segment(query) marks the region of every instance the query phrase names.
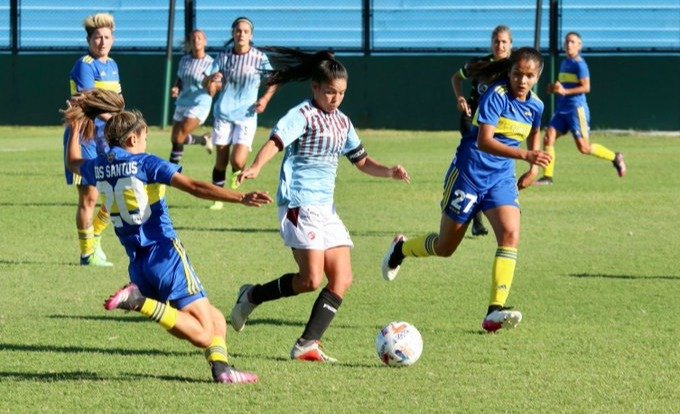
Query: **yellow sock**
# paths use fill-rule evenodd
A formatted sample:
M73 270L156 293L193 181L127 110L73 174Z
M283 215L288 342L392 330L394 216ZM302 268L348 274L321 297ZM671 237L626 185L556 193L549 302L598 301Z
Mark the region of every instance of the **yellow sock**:
M94 237L99 237L108 225L110 221L110 216L108 212L102 207L98 211L93 220Z
M551 178L553 177L555 161L555 150L553 146L546 146L545 149L546 152L551 155L552 158L549 164L545 167L544 172L544 176L547 177Z
M509 247L498 247L493 263L492 274L492 279L490 297L490 306L504 306L509 294L515 270L517 255L517 249Z
M177 309L165 304L149 298L146 298L144 303L140 311L141 314L153 320L161 325L164 329L169 330L173 328L177 321L178 313Z
M78 229L78 234L80 249L81 257L86 257L94 253L94 232L93 227L90 227L86 229Z
M609 161L614 161L615 157L615 153L612 151L601 145L596 143L592 143L590 147L591 147L590 154L598 158Z
M204 354L208 362L222 362L226 364L228 363L228 357L225 339L221 337L215 336L212 341L210 346L204 350Z
M434 245L438 237L438 233L430 233L430 234L405 241L402 246L402 252L405 257L419 257L436 256Z

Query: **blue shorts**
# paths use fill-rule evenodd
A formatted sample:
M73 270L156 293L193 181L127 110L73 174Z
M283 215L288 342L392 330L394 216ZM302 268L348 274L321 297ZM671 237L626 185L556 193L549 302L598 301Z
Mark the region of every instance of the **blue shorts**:
M95 122L95 139L84 141L80 141L81 153L82 159L95 159L99 153L107 153L109 149L104 137L104 129L105 123L98 119ZM71 131L70 127L66 127L64 131L63 140L63 149L65 172L65 178L67 185L88 185L92 186L97 183L88 183L84 178L77 174L73 174L66 166L66 155L69 137Z
M452 163L445 177L443 197L441 204L442 212L454 221L463 224L469 223L474 215L479 211L483 211L502 206L511 206L519 208L517 183L515 177L507 176L488 188L481 190L474 185L464 174L460 173L453 163Z
M168 302L174 307L180 310L197 300L207 296L198 277L190 263L183 246L179 240L164 239L149 247L138 249L128 268L131 281L137 285L144 296L163 302Z
M590 115L588 106L581 106L567 112L555 112L550 122L549 126L554 128L560 135L570 131L575 139L588 138L589 134Z

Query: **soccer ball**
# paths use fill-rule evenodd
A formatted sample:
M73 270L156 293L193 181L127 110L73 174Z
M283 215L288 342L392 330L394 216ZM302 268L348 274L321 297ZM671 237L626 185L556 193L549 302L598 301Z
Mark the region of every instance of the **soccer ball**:
M406 322L400 321L390 323L380 330L377 336L375 345L378 356L385 365L396 367L409 366L415 363L421 355L423 348L422 338L420 332L412 325Z

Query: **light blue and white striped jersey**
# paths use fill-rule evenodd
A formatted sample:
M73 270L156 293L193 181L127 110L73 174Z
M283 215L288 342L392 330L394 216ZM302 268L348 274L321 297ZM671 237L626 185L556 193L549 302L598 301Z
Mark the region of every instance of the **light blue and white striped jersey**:
M270 137L285 148L285 154L281 165L279 186L277 192L277 205L292 208L308 205L332 205L339 155L345 155L353 164L367 156L362 144L349 118L338 110L328 113L318 108L310 98L293 108L277 122Z
M209 107L213 99L202 86L202 82L205 77L205 72L211 68L214 60L212 57L206 54L202 59L194 58L190 53L183 56L180 60L177 72L177 76L181 83L180 93L176 101L176 106L193 107L199 106L202 107Z
M273 70L269 60L264 53L252 46L246 54L236 54L232 47L220 53L210 69L205 73L209 75L219 72L223 74L223 85L214 107L213 114L216 119L232 122L245 120L250 117L256 117L254 110L254 105L258 98L258 91L264 71Z

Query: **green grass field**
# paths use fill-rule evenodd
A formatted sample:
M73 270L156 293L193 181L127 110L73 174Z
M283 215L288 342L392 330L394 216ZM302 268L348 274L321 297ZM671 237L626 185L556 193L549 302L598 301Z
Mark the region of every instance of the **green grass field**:
M481 334L480 324L487 305L491 263L495 250L494 237L466 238L453 257L406 261L396 282L383 282L378 265L395 232L413 236L438 229L441 180L459 140L451 133L364 131L360 133L371 156L387 164L402 163L413 177L410 185L367 177L342 160L336 191L337 210L352 234L354 283L324 341L328 353L341 361L333 366L289 361L289 349L302 330L316 295L310 294L269 303L257 309L243 333L229 333L228 342L232 363L262 376L258 385L230 387L212 384L202 353L138 315L104 311L101 305L106 297L127 281L127 259L111 228L105 233L103 243L114 269L80 268L74 220L76 193L62 182L61 128L0 128L0 412L332 412L336 413L547 412L680 412L680 318L674 307L680 288L678 260L680 209L680 138L598 135L592 139L626 155L629 175L619 180L611 164L578 154L569 137L557 142L556 185L522 192L522 238L515 280L508 304L524 312L524 320L518 329L493 335ZM292 256L279 239L275 205L255 210L228 204L222 212L208 211L209 203L170 189L167 196L174 224L213 303L228 314L242 282L264 282L295 269ZM393 320L409 320L423 333L424 351L419 363L405 370L383 367L374 352L374 340L379 327ZM209 181L213 158L195 146L185 151L184 173ZM246 188L275 191L280 155ZM151 130L149 151L166 159L169 152L169 131ZM268 132L260 130L255 144L258 148Z

